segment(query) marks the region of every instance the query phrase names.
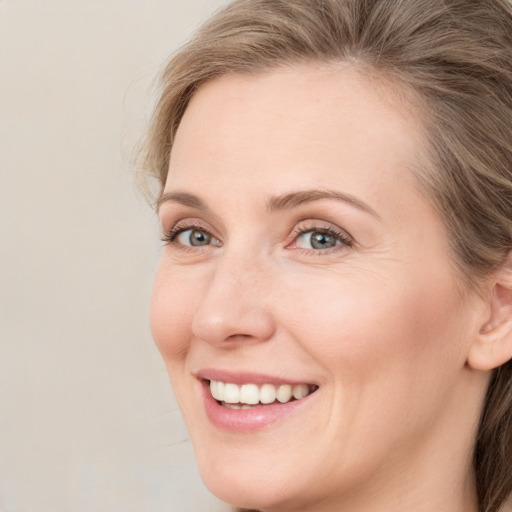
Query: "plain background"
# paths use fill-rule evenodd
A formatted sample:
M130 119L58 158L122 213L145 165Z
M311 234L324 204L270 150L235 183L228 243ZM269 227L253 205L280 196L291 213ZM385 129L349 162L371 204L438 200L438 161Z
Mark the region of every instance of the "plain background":
M206 492L199 480L189 441L170 389L164 367L150 337L148 318L151 283L161 247L156 217L137 193L131 161L133 147L143 130L155 99L147 91L165 60L223 1L215 0L0 0L0 491L0 512L217 512L226 508Z

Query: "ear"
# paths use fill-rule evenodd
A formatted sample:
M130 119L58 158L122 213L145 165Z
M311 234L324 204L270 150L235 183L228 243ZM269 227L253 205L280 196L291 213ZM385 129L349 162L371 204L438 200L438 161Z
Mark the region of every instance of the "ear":
M495 274L490 286L488 315L468 353L467 363L472 369L487 371L502 365L512 358L512 251L505 262Z

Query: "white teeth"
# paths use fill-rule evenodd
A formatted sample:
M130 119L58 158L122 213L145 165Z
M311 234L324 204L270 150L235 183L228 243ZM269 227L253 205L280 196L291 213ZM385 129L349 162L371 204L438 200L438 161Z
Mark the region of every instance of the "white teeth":
M259 403L260 397L260 392L257 385L253 384L246 384L241 387L240 396L240 402L247 404L254 405Z
M217 381L210 381L210 390L213 397L217 400L220 398L220 394L218 392L218 388L219 382Z
M259 404L269 404L273 403L277 400L281 403L287 403L293 399L298 400L308 395L318 387L305 384L294 385L284 384L277 386L270 384L264 384L259 387L255 384L245 384L241 386L231 383L227 383L212 380L210 383L210 390L214 399L221 402L227 407L235 409L246 409Z
M253 408L253 406L245 404L230 404L226 402L223 402L223 405L228 408L233 409L242 409L244 410Z
M259 401L264 404L268 404L273 403L276 399L276 389L274 385L270 384L265 384L261 386L260 391L260 396Z
M292 387L289 385L282 385L277 389L276 396L278 401L282 403L286 403L287 402L291 399L292 395Z
M224 396L224 386L225 386L224 382L218 381L210 381L210 388L212 396L217 400L223 400Z
M292 389L292 393L294 398L296 399L300 399L308 395L309 393L309 388L308 386L304 384L299 384L301 385L294 385Z
M235 404L240 402L240 387L235 384L225 383L223 393L223 401L230 403Z

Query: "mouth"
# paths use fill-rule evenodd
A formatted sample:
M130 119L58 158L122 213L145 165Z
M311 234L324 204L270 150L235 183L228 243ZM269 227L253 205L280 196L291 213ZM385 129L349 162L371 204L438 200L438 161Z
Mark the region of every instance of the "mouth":
M279 384L265 383L261 384L249 383L240 385L233 383L216 380L207 381L211 395L218 404L229 409L238 410L245 410L265 407L274 404L285 404L298 401L312 394L318 389L317 385L304 383L300 384L289 384L285 383Z
M274 375L249 372L205 368L197 372L195 376L200 386L203 398L204 410L211 425L218 429L239 434L265 430L273 425L281 425L300 414L314 414L313 410L323 402L315 398L319 393L319 385L307 381L295 380L291 381Z

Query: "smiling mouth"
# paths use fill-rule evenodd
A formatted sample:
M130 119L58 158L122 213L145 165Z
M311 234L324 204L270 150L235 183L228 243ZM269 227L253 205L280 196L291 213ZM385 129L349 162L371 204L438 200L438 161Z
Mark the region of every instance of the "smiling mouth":
M223 406L232 409L250 409L275 403L279 403L283 404L299 400L309 395L317 390L319 386L308 384L300 384L292 385L288 384L274 385L269 383L260 385L250 383L241 385L219 381L211 380L209 382L210 392L214 399Z

